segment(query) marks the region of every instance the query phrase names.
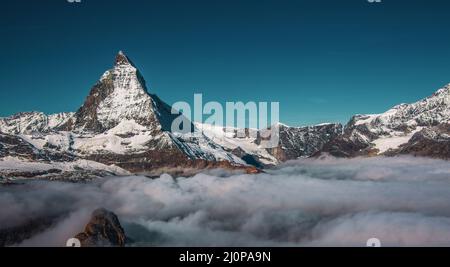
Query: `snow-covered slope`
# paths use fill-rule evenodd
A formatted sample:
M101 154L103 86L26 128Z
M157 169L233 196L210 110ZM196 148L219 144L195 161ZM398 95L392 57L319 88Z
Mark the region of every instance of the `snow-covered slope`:
M259 145L257 141L257 134L258 130L252 129L247 129L245 137L238 137L237 133L238 129L234 128L211 125L198 123L195 123L195 127L201 131L209 138L214 142L223 147L227 150L238 155L238 156L242 158L246 156L245 155L254 157L254 159L259 161L262 165L275 165L279 163L278 159L273 156L264 148Z
M119 167L113 165L109 166L93 161L79 159L74 161L57 162L33 161L18 157L4 157L0 159L0 172L2 177L11 179L32 178L59 180L68 180L73 181L84 180L95 177L114 176L122 176L131 175L131 173Z
M261 145L261 131L253 129L245 129L245 136L241 137L237 135L238 130L234 128L216 126L196 123L196 127L203 130L206 136L223 147L247 161L247 163L254 164L258 166L276 165L287 160L292 160L304 157L309 157L320 150L328 142L342 133L342 125L338 124L323 124L314 126L302 127L292 127L282 124L278 124L279 134L279 146L272 148L266 148Z
M325 146L323 152L329 152L334 155L342 156L376 155L398 149L402 145L407 143L416 133L434 126L450 124L450 84L435 92L432 96L411 104L403 104L396 106L385 113L372 115L357 115L352 118L345 128L344 134Z
M49 115L39 112L30 112L26 113L21 113L5 118L0 118L0 132L11 134L31 134L37 132L45 133L57 129L61 126L65 124L73 117L74 113L61 113L57 114Z
M349 126L364 126L372 132L378 134L382 134L396 130L402 131L407 127L412 129L418 126L430 126L446 122L450 122L450 84L435 92L432 96L412 104L401 104L384 113L375 115L358 115L353 118Z

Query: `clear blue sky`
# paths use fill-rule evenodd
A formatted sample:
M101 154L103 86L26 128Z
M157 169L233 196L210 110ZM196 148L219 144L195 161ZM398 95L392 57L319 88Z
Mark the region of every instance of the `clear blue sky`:
M1 117L18 112L38 110L48 113L77 110L93 85L104 71L112 66L115 54L123 49L140 69L150 86L150 90L169 103L192 100L194 93L203 93L206 101L280 101L281 121L295 126L333 121L345 122L355 113L379 113L398 103L415 101L431 94L445 84L450 83L450 1L438 0L384 0L379 4L371 4L366 0L272 0L165 0L155 1L133 0L84 0L78 4L71 4L64 0L10 0L2 1L0 21L0 48L2 52L0 63Z

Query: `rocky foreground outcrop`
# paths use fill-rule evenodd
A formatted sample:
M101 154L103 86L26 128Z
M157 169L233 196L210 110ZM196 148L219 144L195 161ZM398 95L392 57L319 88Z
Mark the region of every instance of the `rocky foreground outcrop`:
M99 209L94 211L91 218L89 222L86 226L84 232L78 234L74 237L81 242L81 247L121 247L125 246L127 239L124 230L121 225L117 216L112 212L105 209Z

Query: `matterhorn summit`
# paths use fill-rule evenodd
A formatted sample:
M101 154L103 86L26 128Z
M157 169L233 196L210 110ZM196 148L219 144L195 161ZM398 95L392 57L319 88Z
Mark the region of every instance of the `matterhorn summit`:
M116 66L121 65L130 65L134 67L134 65L131 61L125 54L123 51L119 51L117 55L116 56L115 64Z
M133 120L139 124L145 126L151 130L159 130L156 102L148 93L145 81L139 71L130 60L123 52L119 52L116 57L114 67L104 73L100 79L91 90L83 105L76 113L71 125L69 124L67 129L82 131L101 132L115 127L125 120Z

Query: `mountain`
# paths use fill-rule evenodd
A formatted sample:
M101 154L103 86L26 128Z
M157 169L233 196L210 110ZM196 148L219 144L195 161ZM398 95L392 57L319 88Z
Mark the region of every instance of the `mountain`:
M245 135L241 137L238 134L238 129L234 128L209 125L196 123L196 127L203 130L204 134L212 140L223 147L228 151L241 158L247 163L262 168L279 164L286 161L309 157L322 149L325 144L337 137L342 133L342 124L323 124L314 126L302 127L292 127L282 124L278 124L279 134L278 133L279 141L278 146L271 148L265 148L261 147L262 136L264 136L261 132L265 130L245 129Z
M124 121L132 121L144 127L150 132L169 131L171 120L175 118L171 113L171 108L154 95L150 95L147 90L146 83L142 76L135 66L122 51L116 57L114 68L105 72L98 82L94 86L85 101L83 105L66 124L60 128L69 131L83 132L101 133L116 127Z
M446 159L450 158L449 150L444 148L449 146L449 138L448 127L450 123L450 84L435 92L432 96L411 104L402 104L394 107L385 113L372 115L355 115L345 127L343 135L336 138L326 144L320 153L328 153L334 156L345 157L383 155L410 154L420 156L429 156ZM428 141L432 142L435 152L431 151L431 147L426 145Z
M5 133L14 134L31 134L35 132L47 133L54 129L60 127L68 122L73 117L74 113L62 113L51 115L47 115L43 113L39 112L30 112L26 113L20 113L7 118L0 119L0 130Z
M329 123L327 124L323 124L305 127L291 127L284 125L280 125L280 130L279 135L280 139L279 146L269 150L270 154L277 158L278 162L282 162L290 160L294 160L300 158L306 158L311 156L321 150L325 144L342 134L343 126L337 123Z
M179 114L172 114L171 107L156 96L149 93L144 79L134 64L122 51L116 57L113 68L105 72L100 79L93 87L81 108L76 113L63 113L49 116L36 112L18 114L8 118L0 119L0 157L0 176L13 177L19 175L34 176L36 167L40 176L64 177L88 171L95 176L103 176L107 169L107 174L140 173L151 176L166 172L180 174L191 172L195 173L199 169L219 167L233 169L240 169L250 172L257 171L238 157L228 152L201 133L193 132L185 134L173 133L170 130L172 122ZM56 175L51 175L45 172L51 171Z
M184 134L170 131L172 123L180 114L155 95L150 93L143 77L135 65L123 52L119 52L111 69L105 72L91 90L82 106L75 112L49 115L39 112L20 113L7 118L0 118L0 184L7 178L34 178L59 179L76 181L105 176L141 174L153 177L165 173L188 176L208 168L221 168L256 173L262 168L273 166L289 160L329 154L339 157L409 154L449 159L450 85L439 90L431 96L412 104L401 104L382 114L354 116L346 126L331 123L305 127L291 127L277 123L279 142L274 148L267 148L263 145L266 141L263 137L268 129L242 129L245 134L241 136L238 129L190 122L185 118L186 122L191 124L191 131Z
M391 150L385 153L387 155L402 155L406 154L424 157L441 158L441 159L450 160L450 124L444 123L433 127L429 127L425 128L413 135L413 137L406 143L401 145L396 149Z

